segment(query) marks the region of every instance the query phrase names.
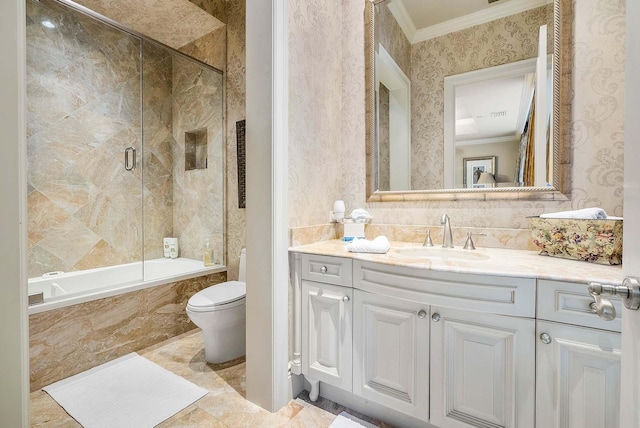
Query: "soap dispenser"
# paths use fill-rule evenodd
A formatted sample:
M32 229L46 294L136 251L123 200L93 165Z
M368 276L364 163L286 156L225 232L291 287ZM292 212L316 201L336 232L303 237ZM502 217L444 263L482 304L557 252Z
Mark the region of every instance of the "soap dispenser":
M204 266L213 266L214 264L213 259L214 261L214 256L213 249L210 244L210 240L208 238L206 241L205 247L203 251L203 260Z

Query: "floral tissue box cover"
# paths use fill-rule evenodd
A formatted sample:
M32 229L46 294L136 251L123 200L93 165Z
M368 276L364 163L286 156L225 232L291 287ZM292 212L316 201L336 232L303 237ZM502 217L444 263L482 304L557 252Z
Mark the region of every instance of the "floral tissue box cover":
M539 254L603 264L618 265L622 263L622 245L623 219L600 219L596 220L584 219L561 219L533 217L527 217L532 230L533 243L541 250Z

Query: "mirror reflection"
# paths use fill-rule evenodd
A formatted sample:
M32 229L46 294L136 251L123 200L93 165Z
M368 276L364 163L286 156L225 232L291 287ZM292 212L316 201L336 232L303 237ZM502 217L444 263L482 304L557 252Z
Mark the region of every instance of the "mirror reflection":
M385 191L462 189L502 187L553 187L553 65L554 4L549 1L497 0L481 2L474 0L447 1L443 0L384 0L376 2L373 11L373 59L375 98L374 159L372 163L374 174L374 190Z

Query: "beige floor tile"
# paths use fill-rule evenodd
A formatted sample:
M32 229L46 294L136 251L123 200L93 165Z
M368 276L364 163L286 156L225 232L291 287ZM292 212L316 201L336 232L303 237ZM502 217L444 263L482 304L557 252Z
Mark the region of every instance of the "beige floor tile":
M40 390L30 394L30 405L31 407L30 422L31 427L73 428L81 426L72 418L46 393Z
M245 399L246 381L246 365L244 360L238 360L236 365L214 365L206 363L204 359L204 349L200 330L194 330L138 352L142 356L208 390L208 394L159 425L162 428L190 428L194 427L211 428L271 428L280 427L325 428L329 426L336 416L301 400L293 400L277 413L272 414ZM42 391L31 392L31 427L75 428L80 427L49 395Z
M334 421L337 416L323 410L312 406L308 406L303 408L293 419L283 425L284 427L291 428L324 428L329 427L331 423Z
M195 405L192 405L157 426L157 428L227 428L227 426L210 414L201 409Z

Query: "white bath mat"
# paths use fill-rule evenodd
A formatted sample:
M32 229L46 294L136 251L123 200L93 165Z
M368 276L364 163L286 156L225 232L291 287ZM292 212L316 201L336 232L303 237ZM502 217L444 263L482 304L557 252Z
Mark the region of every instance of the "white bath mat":
M205 395L208 391L140 356L136 352L125 356L42 388L78 422L86 428L152 427L165 420Z
M343 411L337 416L335 420L331 423L330 428L376 428L376 426L372 424L362 420L348 413Z

